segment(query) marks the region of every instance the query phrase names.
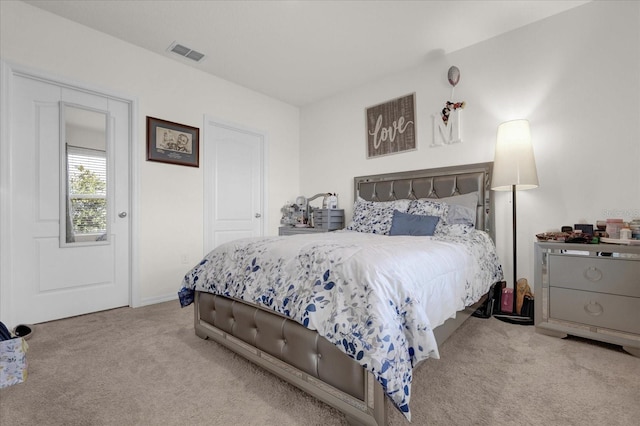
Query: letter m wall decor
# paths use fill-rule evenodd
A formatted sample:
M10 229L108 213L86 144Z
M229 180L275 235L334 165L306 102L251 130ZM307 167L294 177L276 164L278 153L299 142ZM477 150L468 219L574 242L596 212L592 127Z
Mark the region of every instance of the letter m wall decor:
M443 146L462 142L461 123L461 109L453 109L448 115L448 119L445 123L441 115L432 115L433 121L433 140L430 146L433 147Z
M415 92L368 108L366 110L367 132L367 158L399 153L405 151L416 150L415 101Z

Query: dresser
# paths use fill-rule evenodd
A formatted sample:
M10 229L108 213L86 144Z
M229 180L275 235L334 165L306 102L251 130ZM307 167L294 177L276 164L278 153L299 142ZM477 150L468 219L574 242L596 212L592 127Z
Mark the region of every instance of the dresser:
M568 334L620 345L628 352L640 358L640 246L633 246L609 244L574 244L538 242L535 246L534 288L535 292L535 327L538 332L563 338Z
M288 226L280 226L279 229L279 236L283 236L301 234L315 233L330 232L329 229L321 228L302 227Z
M279 236L323 232L330 232L344 228L344 209L315 209L312 211L314 227L307 227L283 226L279 227Z

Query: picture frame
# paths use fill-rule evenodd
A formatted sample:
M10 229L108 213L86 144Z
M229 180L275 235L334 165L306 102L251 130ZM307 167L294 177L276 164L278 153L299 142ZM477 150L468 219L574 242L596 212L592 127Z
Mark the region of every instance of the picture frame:
M152 161L186 166L195 167L199 167L199 128L185 125L153 117L147 116L146 124L147 132L147 161Z
M415 93L412 93L366 108L367 154L368 159L417 149L415 101Z

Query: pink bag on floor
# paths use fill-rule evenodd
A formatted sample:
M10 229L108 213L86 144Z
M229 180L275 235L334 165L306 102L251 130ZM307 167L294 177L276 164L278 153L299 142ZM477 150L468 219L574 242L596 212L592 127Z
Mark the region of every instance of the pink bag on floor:
M501 307L501 311L504 313L512 313L513 311L513 289L511 288L504 288L502 290Z

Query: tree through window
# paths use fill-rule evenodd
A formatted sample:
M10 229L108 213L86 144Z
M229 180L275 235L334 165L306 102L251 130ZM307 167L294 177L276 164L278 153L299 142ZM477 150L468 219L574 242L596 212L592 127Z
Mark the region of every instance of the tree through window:
M69 184L70 219L73 227L73 236L92 234L105 235L107 226L107 208L106 197L107 193L106 170L106 153L103 151L71 146L67 146L67 157Z

